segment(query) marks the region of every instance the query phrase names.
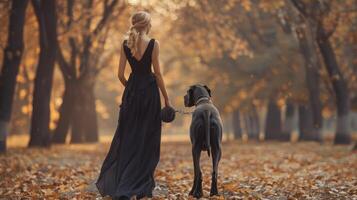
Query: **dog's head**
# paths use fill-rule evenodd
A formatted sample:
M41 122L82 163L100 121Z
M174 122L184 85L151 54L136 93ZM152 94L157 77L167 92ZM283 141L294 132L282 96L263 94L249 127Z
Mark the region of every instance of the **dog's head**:
M194 85L190 86L189 90L187 90L187 94L184 97L184 103L185 107L190 107L194 106L196 102L199 98L204 97L210 98L211 96L211 90L205 85L195 84L197 85Z

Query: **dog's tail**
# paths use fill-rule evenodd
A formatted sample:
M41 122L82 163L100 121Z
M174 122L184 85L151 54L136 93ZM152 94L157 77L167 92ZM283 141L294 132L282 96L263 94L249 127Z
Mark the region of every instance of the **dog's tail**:
M208 155L210 158L210 149L211 151L210 146L210 116L211 114L209 110L207 110L205 111L203 116L204 116L205 132L206 146Z

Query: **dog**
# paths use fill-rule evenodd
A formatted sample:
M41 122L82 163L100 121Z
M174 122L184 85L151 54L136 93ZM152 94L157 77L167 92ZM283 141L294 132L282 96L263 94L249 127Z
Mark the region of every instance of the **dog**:
M200 167L200 159L201 151L207 151L208 155L212 154L212 159L213 169L211 183L210 196L218 195L217 181L218 171L218 166L221 156L222 127L222 123L218 109L213 104L211 98L211 90L205 85L196 84L191 86L184 97L184 101L185 107L191 107L196 106L192 114L192 119L190 127L190 137L192 145L192 152L194 168L194 179L193 186L189 194L194 197L199 198L203 196L202 185L202 175Z

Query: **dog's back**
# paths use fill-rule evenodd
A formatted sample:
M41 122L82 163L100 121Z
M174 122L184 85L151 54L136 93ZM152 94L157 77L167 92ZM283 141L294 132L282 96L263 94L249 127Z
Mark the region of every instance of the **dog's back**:
M196 142L198 146L200 146L202 151L207 151L208 155L210 156L211 137L215 137L217 139L221 140L222 135L219 133L222 128L222 124L219 112L217 108L211 103L204 103L197 106L193 113L192 118L191 129L191 140Z

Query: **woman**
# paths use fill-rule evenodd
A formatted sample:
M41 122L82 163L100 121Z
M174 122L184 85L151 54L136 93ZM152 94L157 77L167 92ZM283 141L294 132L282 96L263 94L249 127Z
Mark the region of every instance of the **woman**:
M96 184L99 191L102 196L108 195L115 199L123 199L152 197L152 192L155 186L153 174L158 163L160 154L161 124L160 114L161 106L159 88L165 100L165 106L170 106L169 100L160 70L159 55L159 42L148 37L151 26L151 18L149 13L141 11L134 14L131 18L132 25L128 33L128 38L124 41L122 46L118 74L119 79L125 88L122 98L117 129L113 138L110 149L103 163L99 177ZM127 59L131 68L131 73L127 81L124 74ZM151 66L152 64L154 73L152 72Z

